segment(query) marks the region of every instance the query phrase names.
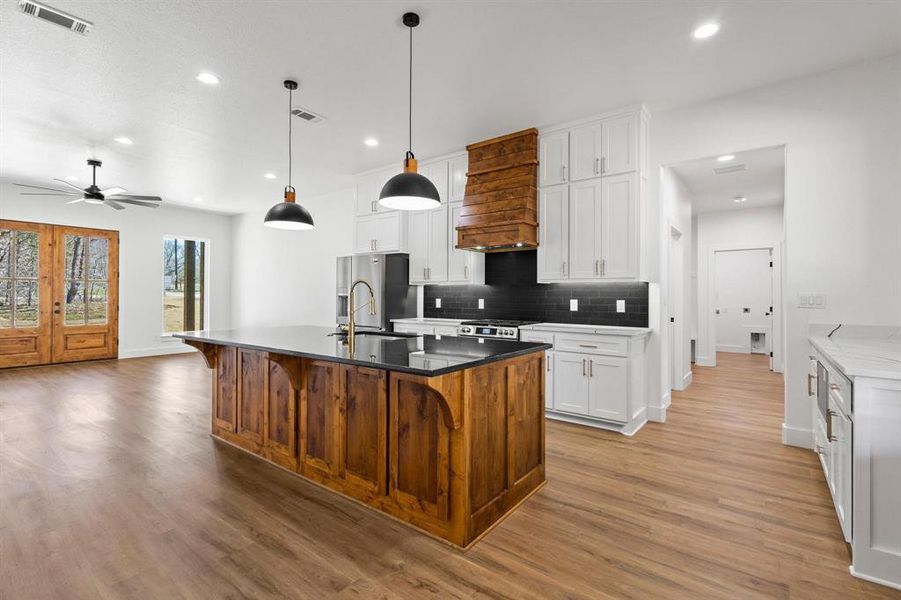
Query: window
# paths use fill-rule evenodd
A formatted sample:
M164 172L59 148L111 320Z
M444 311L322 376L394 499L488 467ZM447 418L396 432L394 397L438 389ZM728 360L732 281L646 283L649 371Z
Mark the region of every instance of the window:
M0 229L0 328L30 328L38 326L39 312L39 264L38 233L31 231L23 231L7 229Z
M64 324L69 325L95 325L107 323L107 294L109 285L107 268L108 262L108 240L104 238L65 234L65 241L65 285L66 291L64 313Z
M174 332L200 330L205 328L206 296L206 278L207 242L203 240L163 237L163 334L169 334Z

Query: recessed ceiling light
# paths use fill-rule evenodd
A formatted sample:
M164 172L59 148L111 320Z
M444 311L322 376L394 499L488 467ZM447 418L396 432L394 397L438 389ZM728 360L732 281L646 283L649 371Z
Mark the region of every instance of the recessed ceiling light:
M203 198L198 196L199 197L195 197L194 200L196 202L202 202L203 200Z
M122 136L114 138L114 141L124 145L132 145L133 141L129 138L127 137Z
M264 174L264 178L269 179L276 179L276 174L270 172Z
M65 177L66 180L72 182L78 181L78 177L69 175Z
M196 79L200 82L209 85L216 85L220 83L219 77L212 73L208 72L201 72L196 75Z
M697 27L692 34L695 39L706 39L711 37L719 31L720 25L714 22L708 22Z
M379 144L378 140L374 138L371 137L364 140L364 144L369 147L377 147Z
M736 203L744 203L747 199L748 198L739 196L732 199Z
M720 162L729 162L735 159L735 155L729 154L726 155L718 156L717 161Z

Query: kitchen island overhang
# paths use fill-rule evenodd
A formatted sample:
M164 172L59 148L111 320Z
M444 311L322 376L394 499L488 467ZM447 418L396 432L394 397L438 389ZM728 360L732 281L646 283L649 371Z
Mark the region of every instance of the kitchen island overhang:
M340 336L325 327L282 327L182 333L175 336L200 350L212 372L212 436L460 547L469 547L545 483L544 379L547 344L432 336L399 339L372 335L359 336L353 356Z

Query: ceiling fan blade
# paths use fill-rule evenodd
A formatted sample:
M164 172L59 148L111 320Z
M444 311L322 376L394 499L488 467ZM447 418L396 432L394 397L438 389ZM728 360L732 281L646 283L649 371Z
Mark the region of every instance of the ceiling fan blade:
M55 188L50 188L48 187L31 185L18 183L14 183L13 185L30 188L44 190L48 190L54 192L66 194L71 194L75 196L76 192L72 192L68 190L63 190ZM84 193L83 190L78 189L77 195L80 195Z
M100 190L100 194L107 196L120 195L127 191L125 188L119 187L111 187L111 188Z
M67 181L60 179L54 178L53 180L63 184L79 192L83 193L83 190Z
M129 197L114 197L112 198L106 198L107 202L113 201L113 202L129 204L153 208L156 208L160 206L160 204L138 200L134 200Z
M125 199L161 202L163 198L156 196L135 195L123 194L115 194L113 199L121 200Z
M77 194L71 194L67 192L59 192L55 193L47 192L20 192L19 195L28 196L47 196L66 197L70 197L77 196Z
M78 198L65 203L66 204L73 204L81 202L85 201L84 200L83 196L82 198Z
M108 199L104 201L104 204L113 208L117 210L123 210L126 208L120 204L114 201Z

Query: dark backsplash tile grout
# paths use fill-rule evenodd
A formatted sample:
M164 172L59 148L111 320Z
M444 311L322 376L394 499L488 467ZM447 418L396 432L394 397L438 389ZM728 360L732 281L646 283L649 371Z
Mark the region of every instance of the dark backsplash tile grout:
M648 283L632 283L610 282L562 284L537 284L537 251L486 254L486 285L424 286L424 317L461 319L496 318L584 324L648 327ZM614 312L617 299L626 301L626 313ZM578 311L569 311L569 299L578 299ZM477 303L479 298L485 299L485 309L478 309ZM435 308L435 298L442 298L442 309Z

